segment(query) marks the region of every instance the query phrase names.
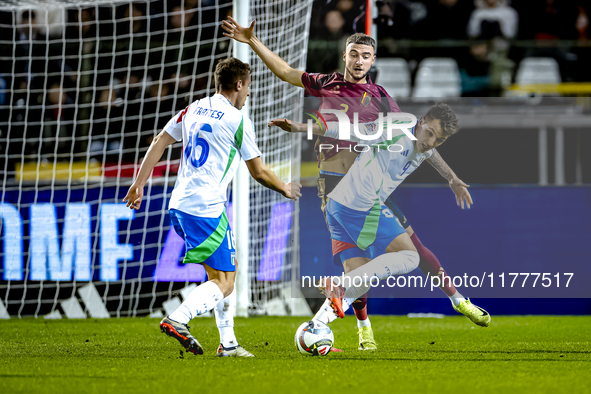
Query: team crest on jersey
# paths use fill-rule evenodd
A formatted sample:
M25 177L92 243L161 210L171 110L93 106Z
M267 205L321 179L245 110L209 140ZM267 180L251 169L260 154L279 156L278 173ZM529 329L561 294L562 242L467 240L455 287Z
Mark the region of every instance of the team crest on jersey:
M364 126L368 132L372 133L370 134L375 134L378 127L378 124L374 122L370 123L369 123Z
M361 99L361 103L364 107L368 107L370 103L371 99L371 96L366 93L368 92L364 92L363 96Z

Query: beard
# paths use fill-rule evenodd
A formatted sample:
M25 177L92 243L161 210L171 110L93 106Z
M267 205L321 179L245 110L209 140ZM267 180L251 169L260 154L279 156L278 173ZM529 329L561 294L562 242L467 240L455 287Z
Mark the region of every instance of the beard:
M359 81L366 80L367 83L367 79L367 78L369 74L370 70L369 70L364 74L360 77L359 78L355 77L352 71L356 71L354 70L348 69L348 71L351 77L357 81Z

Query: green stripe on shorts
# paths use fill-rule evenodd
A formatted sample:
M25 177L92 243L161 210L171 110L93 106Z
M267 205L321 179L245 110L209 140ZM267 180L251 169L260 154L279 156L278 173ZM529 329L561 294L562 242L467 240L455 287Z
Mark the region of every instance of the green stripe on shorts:
M225 210L217 227L213 233L204 241L198 246L192 249L187 252L183 261L183 264L192 263L202 263L214 253L219 248L223 241L228 227L228 220Z
M365 250L375 241L377 233L381 211L381 204L379 199L377 199L369 214L366 218L362 229L357 240L357 245L360 249Z

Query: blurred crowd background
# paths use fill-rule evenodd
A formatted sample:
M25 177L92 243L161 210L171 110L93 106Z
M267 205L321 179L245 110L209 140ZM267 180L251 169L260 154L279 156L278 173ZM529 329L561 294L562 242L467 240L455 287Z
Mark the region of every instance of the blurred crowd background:
M8 143L9 168L21 161L21 156L37 160L41 156L44 161L70 161L73 156L79 160L91 159L102 163L127 163L139 161L156 132L163 128L175 113L196 99L210 94L213 87L213 75L210 71L218 60L231 55L229 40L222 36L220 23L232 10L231 0L155 1L111 4L103 3L86 8L75 5L66 11L25 10L20 12L0 11L0 130L0 138L6 137L10 123L10 139Z
M515 80L519 63L526 57L545 57L554 59L558 65L560 81L565 82L575 81L582 82L591 80L588 73L591 56L589 17L591 13L591 2L583 0L383 0L377 2L378 13L375 17L378 40L377 58L397 57L405 59L408 63L413 81L420 61L428 57L449 57L456 60L461 78L461 96L500 96ZM321 0L314 3L307 69L321 72L342 69L341 54L347 37L357 31L365 31L365 0Z
M106 164L138 163L154 136L174 114L192 101L213 93L213 69L217 61L231 55L230 41L222 35L221 21L231 14L232 0L152 0L117 4L99 3L91 7L73 6L65 12L25 9L17 11L0 8L0 150L0 168L7 168L8 178L15 175L14 167L28 161L65 162L89 160ZM377 14L373 15L378 37L376 79L394 97L481 97L510 95L521 85L542 84L553 94L569 94L569 89L588 96L591 92L588 73L591 57L589 25L591 2L582 0L385 0L377 2ZM316 0L313 5L306 71L326 73L343 69L342 53L346 39L352 33L365 30L365 0ZM303 160L314 161L314 151L307 146ZM178 148L172 158L181 155Z

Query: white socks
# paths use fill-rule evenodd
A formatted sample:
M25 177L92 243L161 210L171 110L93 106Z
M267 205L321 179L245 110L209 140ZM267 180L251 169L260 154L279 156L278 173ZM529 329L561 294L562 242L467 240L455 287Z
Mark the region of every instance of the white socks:
M449 296L449 298L453 304L453 305L457 307L460 303L460 302L465 301L465 299L456 289L456 293L455 293L451 296Z
M191 319L208 311L213 308L224 298L221 289L213 282L209 281L194 289L187 298L169 317L172 320L186 325Z
M321 307L318 311L313 318L314 320L318 320L326 324L328 324L335 320L337 316L330 305L330 300L327 298ZM342 305L345 312L356 299L345 298Z
M326 299L325 301L313 318L314 320L318 320L327 324L328 324L335 320L337 316L330 305L330 300ZM349 308L356 299L350 298L344 298L342 304L344 312ZM371 326L369 318L362 321L358 320L358 327Z
M318 311L314 316L313 318L314 320L318 320L326 324L328 324L335 320L337 317L330 305L330 300L327 298L321 307Z
M419 254L414 251L403 250L398 252L390 253L386 253L377 257L366 264L344 275L344 285L350 287L346 288L345 298L351 298L354 300L360 297L368 291L370 287L370 278L375 277L381 280L390 276L404 274L410 272L418 267L420 259Z
M370 261L366 264L340 277L344 279L340 285L346 288L343 303L343 311L347 310L353 302L371 289L370 280L374 276L381 280L390 276L404 274L410 272L418 267L420 259L419 254L414 251L403 250L398 252L388 253L381 255ZM330 306L330 302L327 298L322 306L313 318L327 324L335 320L337 317ZM358 320L358 327L372 326L368 319L362 321Z
M236 293L235 288L230 295L225 298L216 305L214 310L216 319L216 323L220 334L220 342L225 349L238 346L238 342L235 336L234 329L234 315L236 307Z
M367 319L363 320L357 320L357 324L358 328L367 327L371 327L371 325L369 317Z
M229 296L223 298L223 294L219 288L214 282L208 281L194 289L180 307L169 316L170 319L180 323L186 324L193 318L214 308L216 322L220 335L220 341L224 348L231 348L238 345L234 332L234 314L236 307L236 293L235 288Z

